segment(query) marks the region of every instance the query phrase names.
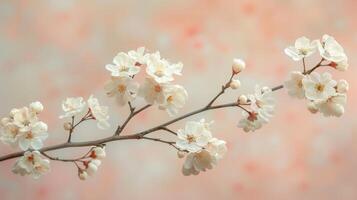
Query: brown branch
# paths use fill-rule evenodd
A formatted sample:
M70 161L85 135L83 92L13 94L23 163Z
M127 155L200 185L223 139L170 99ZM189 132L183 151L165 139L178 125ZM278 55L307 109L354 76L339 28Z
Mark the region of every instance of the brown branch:
M122 126L118 128L113 136L108 137L96 140L83 142L68 142L51 146L45 147L39 150L42 154L45 152L61 149L77 147L95 146L115 141L122 140L142 139L146 139L149 137L143 137L146 135L153 132L160 130L166 130L166 127L176 122L189 117L206 111L224 108L231 107L237 107L244 108L236 102L232 103L224 104L214 106L210 105L210 103L206 106L197 110L190 112L174 119L168 121L162 124L147 130L135 134L122 136L120 134L124 129L128 122L137 114L146 109L152 105L147 105L136 111L132 112ZM22 156L25 151L21 151L13 153L0 157L0 161L3 161L11 159ZM284 88L280 85L271 89L273 90L274 91ZM217 95L211 102L213 103L220 95ZM149 139L152 140L157 141L157 139ZM221 91L219 94L225 93ZM57 158L51 157L55 160Z

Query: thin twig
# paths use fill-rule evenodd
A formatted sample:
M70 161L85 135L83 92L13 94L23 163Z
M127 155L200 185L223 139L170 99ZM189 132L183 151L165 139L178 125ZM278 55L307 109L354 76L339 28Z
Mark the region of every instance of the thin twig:
M230 83L231 83L233 78L235 74L233 73L232 73L230 78L228 82L224 85L222 85L221 91L208 103L206 107L208 108L209 107L224 93L226 89L230 87Z
M125 121L120 127L119 125L115 133L114 134L114 135L119 136L122 131L123 131L125 127L133 117L143 111L151 106L150 104L147 105L143 107L138 110L135 111L135 108L132 107L130 103L129 102L130 109L130 113L126 120Z

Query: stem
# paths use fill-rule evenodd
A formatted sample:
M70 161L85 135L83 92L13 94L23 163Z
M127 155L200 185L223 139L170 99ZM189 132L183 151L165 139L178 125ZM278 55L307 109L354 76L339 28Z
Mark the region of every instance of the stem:
M305 58L302 59L303 63L303 73L306 73L306 67L305 62Z
M134 116L143 111L151 106L150 104L147 105L136 111L135 112L135 108L131 106L130 102L128 103L130 108L130 113L126 120L125 121L122 125L123 126L118 126L118 127L114 135L119 136L122 131L123 131L125 127Z
M233 78L235 74L232 72L231 76L228 82L224 85L222 87L221 91L208 103L206 107L208 108L209 107L224 93L226 89L230 87L230 83L231 83Z

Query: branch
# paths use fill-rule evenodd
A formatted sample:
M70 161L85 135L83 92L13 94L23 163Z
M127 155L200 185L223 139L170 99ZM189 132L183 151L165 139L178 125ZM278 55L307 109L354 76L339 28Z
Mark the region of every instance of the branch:
M125 127L134 116L143 111L151 106L150 104L147 105L136 111L135 110L134 106L133 108L130 102L128 102L130 109L130 113L126 120L125 121L120 127L119 125L115 133L114 134L114 135L119 136L122 131L123 131Z
M126 125L130 120L132 118L137 114L146 109L152 105L147 105L138 110L131 113L128 118L121 127L117 130L113 136L108 137L101 139L91 141L81 142L68 142L56 145L45 147L39 150L42 154L45 152L61 149L76 147L96 146L102 144L120 140L144 139L148 139L144 135L160 130L166 130L165 128L169 125L181 120L189 117L206 111L224 108L231 107L235 107L244 108L236 102L232 103L224 104L213 106L210 105L188 113L176 118L157 126L147 130L135 134L122 136L119 135L123 130ZM0 157L0 161L3 161L11 159L22 156L26 151L21 151L13 153ZM274 91L284 88L280 85L271 89ZM218 95L210 102L214 102L220 95ZM222 91L219 93L223 94Z

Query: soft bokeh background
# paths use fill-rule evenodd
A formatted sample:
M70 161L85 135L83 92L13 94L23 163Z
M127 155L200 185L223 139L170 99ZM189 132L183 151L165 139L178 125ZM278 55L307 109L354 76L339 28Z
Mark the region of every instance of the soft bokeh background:
M207 0L183 1L147 0L143 1L123 0L72 1L64 0L34 1L0 0L0 115L5 117L11 108L25 105L34 100L41 100L47 107L40 117L50 125L50 136L45 145L57 144L65 140L66 134L62 129L62 123L59 119L61 101L68 96L88 96L93 93L104 103L111 106L112 124L122 121L127 113L127 108L119 109L111 99L106 98L102 89L104 82L110 77L104 67L119 52L145 46L152 51L160 50L163 56L173 61L182 61L184 65L184 76L175 79L187 88L190 97L186 107L180 113L184 113L203 105L218 91L220 86L229 76L232 57L243 57L249 65L240 78L243 84L242 89L225 95L220 102L232 102L239 94L251 91L255 83L274 86L283 82L290 70L299 69L300 63L295 63L283 54L283 49L294 42L296 38L303 35L316 39L327 33L333 35L344 47L350 59L350 68L348 72L333 72L336 79L343 78L349 81L351 88L345 115L339 119L310 114L306 109L305 102L289 98L283 89L276 93L278 105L275 118L264 128L252 134L247 134L235 127L241 114L239 110L232 109L218 110L193 117L193 119L204 118L215 121L213 133L228 142L229 152L215 169L197 176L185 177L180 172L183 160L177 159L175 151L163 144L146 141L129 141L110 143L107 147L108 155L96 176L84 182L77 179L75 165L52 161L52 172L38 181L14 175L10 171L15 159L0 163L0 199L211 199L357 199L357 126L355 117L356 111L356 62L354 58L357 53L357 2L353 0L338 1L284 0ZM126 135L156 125L168 118L167 114L151 108L149 112L142 114L127 127ZM110 135L114 129L107 131L98 130L94 123L88 123L78 128L73 140L89 140ZM56 151L52 155L73 156L73 151ZM0 150L2 155L14 151L2 144ZM176 129L184 125L183 121L170 127ZM310 66L317 60L310 58ZM77 149L76 154L86 149Z

